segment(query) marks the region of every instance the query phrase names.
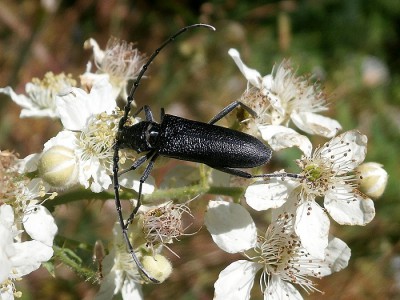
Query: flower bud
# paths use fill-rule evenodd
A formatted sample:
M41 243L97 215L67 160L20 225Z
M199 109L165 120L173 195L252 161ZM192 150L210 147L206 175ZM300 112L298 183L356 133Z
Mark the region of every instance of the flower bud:
M172 271L172 265L168 259L166 257L159 254L155 254L153 257L153 255L149 255L143 256L142 261L143 266L147 270L149 274L159 281L164 282L170 275Z
M63 146L54 146L42 154L39 160L38 165L38 170L39 174L43 180L49 184L54 188L59 189L64 189L69 187L75 184L78 180L78 165L76 157L73 150Z
M369 163L364 163L360 165L357 169L359 173L360 177L359 182L360 186L360 190L367 195L373 198L379 198L383 193L385 189L387 184L388 176L387 172L382 168L382 165L374 162L367 162Z

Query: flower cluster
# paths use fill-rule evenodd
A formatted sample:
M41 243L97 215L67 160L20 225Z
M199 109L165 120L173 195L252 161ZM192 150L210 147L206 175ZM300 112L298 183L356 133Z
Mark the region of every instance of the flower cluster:
M234 262L221 272L215 286L215 299L249 299L251 290L256 273L261 270L260 284L265 299L301 299L302 297L295 285L301 286L307 293L316 291L320 292L311 278L321 278L346 267L350 258L350 249L344 242L330 234L330 221L328 214L337 222L344 225L366 225L375 217L374 202L369 197L380 197L387 183L387 174L379 164L373 163L360 164L365 160L367 149L367 137L355 129L337 135L341 127L337 121L316 113L327 110L326 97L318 83L311 83L309 78L297 76L288 61L284 61L268 75L262 77L259 72L246 66L242 61L237 50L232 49L228 52L250 84L240 99L257 113L256 117L242 120L249 132L260 135L275 151L290 147L298 147L304 155L295 162L300 169L298 176L287 177L285 172L277 172L276 177L254 182L246 188L245 197L247 204L256 211L272 210L271 223L263 234L259 233L253 220L245 208L238 204L218 200L210 202L205 217L205 223L215 242L221 249L229 253L241 253L248 259ZM311 141L304 135L289 127L290 121L306 134L315 134L332 139L313 151ZM323 197L323 206L319 203Z
M215 299L248 299L257 273L261 271L260 284L265 299L302 298L296 286L303 288L306 293L320 291L312 278L320 278L341 270L346 267L350 258L350 249L344 242L330 234L330 217L341 225L367 225L375 216L374 199L383 194L387 181L387 174L380 164L364 162L367 150L367 137L355 129L341 133L342 127L336 120L319 114L327 110L327 97L318 83L312 83L310 77L298 76L287 60L275 67L269 75L263 76L243 63L237 50L231 49L229 53L249 83L239 100L255 112L254 116L244 114L240 120L243 130L264 140L275 152L290 147L298 147L303 154L295 161L300 171L296 176L287 176L284 171L277 172L267 180L245 181L244 198L248 206L254 210L271 212L271 221L267 229L259 229L245 206L218 198L210 201L205 216L205 224L215 243L226 252L243 254L244 259L232 263L221 272L215 284ZM80 86L72 75L47 73L43 79L34 79L25 86L26 95L18 95L11 87L1 88L0 92L9 95L13 101L23 108L20 117L48 117L60 122L63 129L43 145L43 151L18 159L12 152L0 151L0 265L0 291L2 299L12 299L21 295L13 282L49 261L55 252L53 242L57 229L54 219L45 205L61 194L87 189L94 193L111 197L115 138L123 113L117 105L118 98L126 99L128 81L136 79L144 63L144 56L131 44L111 38L104 51L92 38L85 43L85 48L93 50L96 72L92 72L92 62L87 63L85 72L79 76ZM203 193L219 191L212 186L224 185L224 192L229 191L230 180L214 174L205 167L199 169L187 166L177 166L168 174L156 193L154 181L150 176L143 184L141 191L146 197L131 225L126 230L136 256L140 262L138 267L128 251L118 223L115 224L113 241L106 255L100 254L98 276L101 285L96 299L109 299L120 291L124 299L142 299L142 284L149 284L140 267L161 283L172 273L172 265L162 252L165 248L178 257L170 245L186 234L185 216L193 217L187 200ZM139 172L123 172L119 179L121 199L128 199L135 204L141 180ZM119 165L128 170L138 157L130 148L119 151ZM330 140L314 149L308 136L315 134ZM127 118L125 125L133 125L141 120L136 116Z

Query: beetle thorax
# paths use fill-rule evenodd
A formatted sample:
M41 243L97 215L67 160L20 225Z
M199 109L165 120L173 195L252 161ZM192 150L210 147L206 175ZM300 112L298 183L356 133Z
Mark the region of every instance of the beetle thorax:
M147 121L143 121L138 123L131 126L125 127L123 129L119 135L118 139L120 144L120 148L129 148L134 150L139 153L149 151L156 148L159 134L160 126L158 123Z

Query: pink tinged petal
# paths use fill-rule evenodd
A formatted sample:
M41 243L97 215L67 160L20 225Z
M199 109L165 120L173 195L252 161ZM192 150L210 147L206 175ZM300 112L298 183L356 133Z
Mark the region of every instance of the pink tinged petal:
M287 179L283 180L280 178L273 178L267 182L264 181L252 183L246 190L245 195L246 201L249 206L258 211L266 210L272 208L277 208L282 206L287 200L292 190L298 185L295 181Z
M32 241L28 241L21 243L15 243L16 253L11 259L13 265L16 272L12 274L12 278L17 278L26 275L39 268L42 262L48 261L53 255L53 251L52 247L47 246L40 242L34 240Z
M345 186L329 190L324 199L324 207L335 221L342 225L366 225L374 218L375 214L374 202L370 198L349 186Z
M215 243L223 250L229 253L238 253L254 247L257 241L257 233L255 224L247 210L240 205L219 200L209 202L207 211L205 215L205 224Z
M253 285L255 276L258 271L262 268L261 264L256 263L244 260L241 260L234 262L224 269L219 275L218 279L214 285L215 291L214 300L243 300L250 299L250 292Z
M143 296L141 286L140 284L133 281L134 280L125 279L121 290L122 298L122 299L127 300L133 299L138 300L143 299Z
M265 291L264 292L264 299L267 300L281 300L286 299L290 300L294 299L299 300L303 299L303 298L299 292L292 284L285 281L281 280L279 276L275 275L272 275L269 281L269 283Z
M298 235L304 248L308 251L310 255L316 258L324 259L325 255L325 250L328 244L328 238L330 221L327 215L321 207L314 201L307 201L299 205L296 212L295 229L296 234Z
M291 119L297 127L307 133L311 134L315 134L329 138L331 138L337 134L342 128L341 126L336 120L313 113L309 112L298 112L294 111L291 115Z
M299 148L307 157L311 156L312 149L312 145L309 139L305 136L298 133L292 129L284 126L274 125L259 125L258 128L261 134L263 139L268 142L268 143L274 151L279 151L279 150L295 146Z
M228 52L228 53L233 59L240 70L246 79L254 86L260 89L262 88L261 84L262 80L262 78L260 74L257 70L249 68L242 62L239 52L235 49L231 48Z
M53 241L58 229L53 217L50 213L44 206L38 205L30 205L26 210L23 222L25 230L30 236L34 240L41 242L50 247L53 245Z
M339 175L347 173L355 169L360 163L364 161L366 155L367 149L367 137L356 130L352 130L341 134L334 138L330 141L324 144L320 151L321 157L331 160L333 163L333 170Z
M348 266L348 263L351 256L351 251L347 244L338 238L334 237L331 237L328 246L325 251L325 259L323 263L320 267L314 270L322 277L329 275L335 272L338 272Z
M138 192L139 190L140 180L141 174L137 172L133 171L122 174L119 178L119 184L124 187L130 189L132 189ZM142 189L142 193L145 194L152 194L155 188L155 181L153 177L149 176L145 182L143 184Z

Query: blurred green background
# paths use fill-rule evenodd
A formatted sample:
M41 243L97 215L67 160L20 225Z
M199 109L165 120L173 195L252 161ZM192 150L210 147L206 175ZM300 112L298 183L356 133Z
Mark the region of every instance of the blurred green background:
M24 1L2 0L0 4L0 87L11 86L20 93L24 93L24 85L34 77L42 78L47 71L72 73L76 77L85 71L86 64L91 57L91 52L83 49L83 41L93 36L103 48L111 35L137 43L138 48L148 55L170 35L185 25L202 22L216 26L217 32L201 29L191 30L164 50L152 65L136 96L137 105L150 104L157 117L159 108L166 107L166 112L204 121L208 120L223 107L240 96L246 86L245 80L227 53L231 46L238 49L247 65L258 70L264 75L270 73L273 65L288 57L301 74L313 73L319 78L330 96L329 116L336 118L346 130L357 128L369 137L367 161L381 162L389 174L389 184L383 197L375 202L377 214L374 220L365 227L338 226L332 222L332 232L346 242L353 251L348 269L318 281L318 289L325 292L324 299L400 299L400 185L398 181L400 174L399 150L400 146L400 0L245 1L125 1L121 0L103 1L78 0L74 1ZM172 246L181 258L171 256L175 269L172 277L163 284L144 287L146 299L213 299L213 285L220 271L237 257L223 253L212 242L206 230L202 228L198 234ZM22 156L41 151L44 143L62 128L57 122L45 119L19 119L20 108L4 95L0 95L0 148L14 150ZM62 234L90 244L100 237L103 241L112 240L111 230L115 215L112 201L105 204L93 201L57 207L56 216ZM82 280L65 267L56 265L57 278L53 278L44 270L29 275L17 286L24 292L23 299L92 299L98 287ZM289 154L275 154L276 167L293 156ZM252 293L254 299L262 299L257 280ZM320 299L320 293L304 296L309 299ZM200 228L201 219L191 226ZM324 140L317 138L313 141L318 144Z

